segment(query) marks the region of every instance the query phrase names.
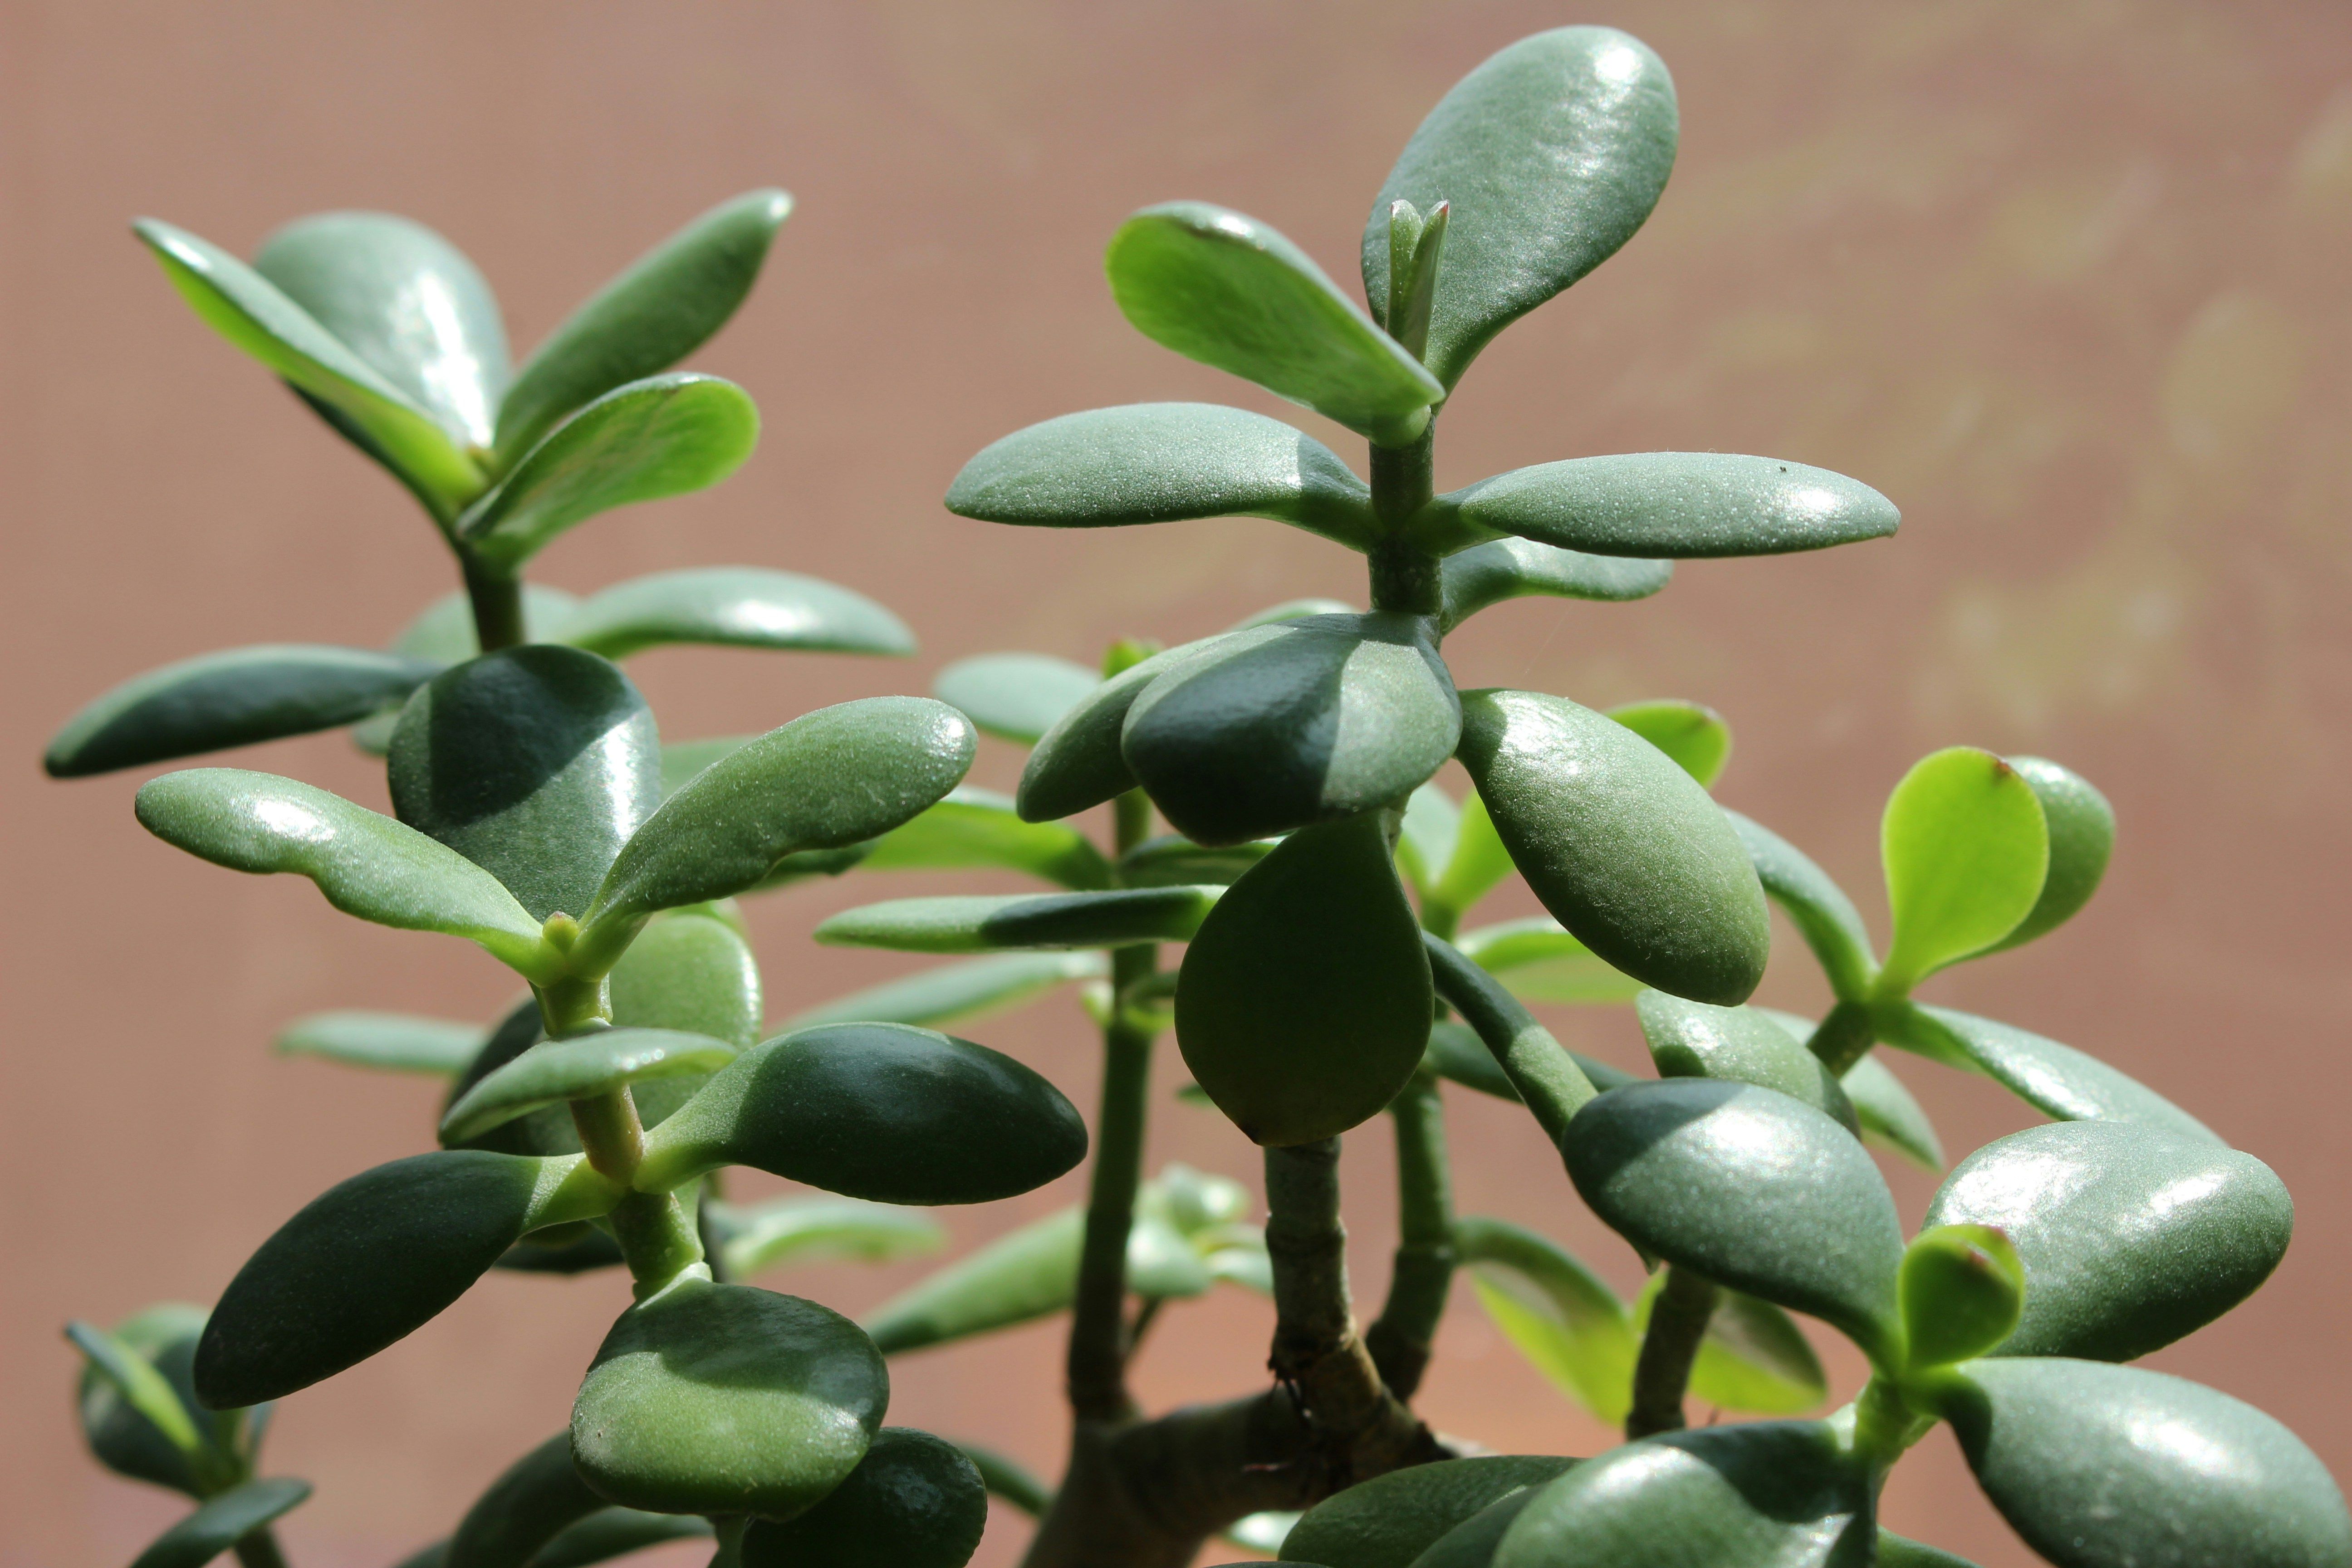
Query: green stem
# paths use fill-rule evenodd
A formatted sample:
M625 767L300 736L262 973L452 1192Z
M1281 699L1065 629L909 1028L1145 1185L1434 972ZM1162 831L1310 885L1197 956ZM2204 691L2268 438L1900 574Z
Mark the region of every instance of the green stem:
M1411 1400L1420 1385L1445 1307L1457 1259L1454 1240L1450 1178L1443 1107L1435 1078L1418 1072L1388 1109L1394 1123L1400 1211L1400 1237L1389 1290L1381 1313L1366 1332L1366 1343L1387 1387L1400 1399Z
M1346 1231L1340 1215L1338 1171L1340 1140L1333 1138L1309 1143L1264 1150L1267 1207L1265 1239L1272 1268L1277 1319L1272 1359L1276 1374L1287 1381L1352 1338L1351 1305L1345 1255Z
M600 1174L625 1185L634 1181L644 1153L644 1131L630 1092L625 1086L608 1093L571 1101L573 1121L590 1165Z
M1874 1472L1882 1475L1934 1426L1934 1418L1916 1413L1893 1382L1874 1374L1854 1402L1853 1449L1868 1462Z
M527 641L520 580L483 565L469 549L460 546L458 553L479 647L485 652L518 646Z
M1833 1077L1843 1078L1875 1043L1876 1034L1869 1008L1864 1004L1850 1001L1838 1003L1815 1029L1807 1045Z
M264 1523L234 1543L234 1553L242 1568L287 1568L286 1559L271 1527Z
M747 1515L708 1515L716 1538L716 1550L708 1568L740 1568L742 1541L751 1521Z
M704 1254L695 1218L676 1193L649 1194L631 1193L607 1216L634 1281L634 1293L640 1301L673 1283L683 1271L703 1262Z
M1372 609L1434 616L1441 607L1439 561L1402 536L1405 523L1431 500L1433 491L1433 425L1415 441L1401 447L1370 447L1370 489L1374 515L1387 535L1369 554L1370 589Z
M1670 1267L1653 1308L1635 1368L1633 1402L1624 1427L1629 1440L1683 1428L1686 1424L1682 1405L1690 1373L1720 1292L1714 1283L1682 1268Z

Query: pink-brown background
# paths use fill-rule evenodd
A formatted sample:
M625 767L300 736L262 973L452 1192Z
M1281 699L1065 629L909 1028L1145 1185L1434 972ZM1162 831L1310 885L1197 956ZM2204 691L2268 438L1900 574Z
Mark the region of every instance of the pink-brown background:
M52 784L33 765L46 733L96 689L157 662L245 640L379 642L449 581L446 560L404 497L188 315L123 226L154 213L247 252L278 221L331 205L414 214L465 246L499 287L521 348L643 247L730 193L776 182L800 197L758 294L697 365L742 381L766 408L761 452L720 490L596 520L542 557L546 579L576 589L670 565L730 560L819 573L885 598L926 638L911 664L663 651L634 665L674 737L764 728L827 700L925 687L946 659L1009 646L1089 659L1115 634L1195 637L1279 597L1361 594L1352 557L1259 521L1061 535L952 520L937 500L963 457L1020 424L1092 405L1179 396L1279 406L1132 333L1101 285L1099 247L1126 211L1162 198L1212 198L1266 218L1348 279L1366 202L1419 116L1459 74L1520 34L1578 20L1628 26L1663 53L1682 91L1683 153L1658 214L1619 258L1489 350L1444 417L1439 482L1574 454L1678 447L1765 452L1853 472L1904 508L1899 538L1817 557L1688 565L1660 599L1622 608L1528 601L1490 612L1447 649L1464 684L1519 683L1598 702L1684 695L1721 708L1739 735L1722 795L1807 847L1877 916L1875 813L1908 761L1954 742L2052 754L2088 773L2117 805L2121 848L2101 898L2058 936L1934 982L1932 994L2105 1054L2276 1166L2301 1205L2300 1238L2270 1288L2228 1321L2152 1359L2271 1409L2347 1474L2345 776L2351 711L2352 14L2326 0L1617 0L1596 8L1533 4L208 5L0 5L0 304L5 534L5 1199L0 1217L0 1565L120 1563L180 1506L95 1469L72 1436L61 1321L214 1295L253 1245L318 1189L428 1142L433 1089L269 1056L272 1029L305 1010L369 1005L488 1017L511 988L478 952L338 918L299 882L236 879L157 845L129 816L137 775ZM375 1568L444 1531L496 1468L554 1429L623 1282L496 1276L424 1331L281 1410L270 1465L320 1485L283 1531L299 1568ZM1045 1326L900 1363L892 1418L998 1443L1050 1474L1059 1460L1055 1329ZM1486 1328L1466 1297L1445 1331L1424 1405L1438 1425L1505 1448L1589 1451L1607 1441ZM1549 1227L1631 1289L1633 1260L1581 1213L1535 1129L1507 1106L1454 1095L1462 1206ZM1171 1312L1139 1369L1153 1404L1243 1392L1257 1381L1267 1309L1234 1294ZM951 884L872 879L758 905L774 1016L905 966L806 944L812 921L841 902ZM1939 1435L1890 1484L1888 1521L1993 1565L2028 1562ZM1089 1098L1096 1072L1076 1010L1066 999L973 1029ZM1957 1152L2032 1119L1989 1086L1902 1058ZM1385 1152L1370 1129L1349 1152L1358 1289L1376 1300L1390 1228ZM1153 1153L1247 1177L1253 1152L1228 1127L1160 1096ZM237 757L383 803L381 775L330 736ZM817 1268L771 1281L860 1311L921 1271ZM1070 1200L1072 1184L946 1219L958 1247ZM1560 1014L1575 1044L1630 1062L1639 1049L1622 1016ZM1822 988L1785 930L1766 999L1817 1006ZM1000 1513L980 1561L1011 1563L1019 1522ZM1018 757L992 748L974 777L1005 784ZM1895 1175L1908 1220L1931 1184ZM1824 1338L1843 1398L1857 1365Z

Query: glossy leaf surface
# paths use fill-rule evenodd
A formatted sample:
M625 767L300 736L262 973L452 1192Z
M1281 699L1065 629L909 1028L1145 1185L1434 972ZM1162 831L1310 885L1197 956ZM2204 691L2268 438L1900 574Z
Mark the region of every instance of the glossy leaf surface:
M280 1054L315 1056L347 1064L383 1070L448 1076L462 1071L485 1042L484 1030L474 1025L404 1014L347 1010L309 1015L288 1026L278 1037L274 1047Z
M1143 658L1101 684L1065 712L1032 751L1016 795L1018 814L1029 821L1055 820L1102 804L1136 786L1137 782L1121 752L1121 733L1130 706L1155 679L1224 639L1218 637L1171 648Z
M1450 632L1481 610L1506 600L1537 595L1615 602L1635 601L1661 591L1671 578L1672 562L1582 553L1515 537L1479 543L1444 557L1441 564L1441 631Z
M214 1497L159 1537L132 1561L131 1568L201 1568L254 1532L307 1500L312 1489L308 1481L287 1479L266 1479L250 1481Z
M165 774L141 788L135 805L140 824L167 842L214 863L254 874L290 872L309 877L335 908L378 924L467 937L528 975L543 972L547 961L540 939L540 924L490 873L414 828L311 786L273 775L232 769L198 769Z
M893 900L843 911L821 922L813 933L817 942L940 953L980 952L1017 949L1091 949L1155 942L1182 942L1193 936L1224 889L1213 887L1171 887L1049 895L952 896Z
M1656 991L1644 991L1637 1000L1636 1012L1661 1078L1697 1078L1752 1084L1785 1094L1828 1116L1859 1136L1857 1114L1839 1083L1814 1055L1777 1023L1754 1009L1720 1007L1688 1001Z
M735 1058L735 1047L709 1037L649 1028L612 1028L562 1040L543 1042L476 1083L445 1115L440 1129L445 1143L458 1143L541 1107L608 1094L645 1079L713 1073Z
M2123 1121L2159 1127L2220 1146L2223 1142L2200 1121L2144 1085L2084 1052L2008 1025L1940 1007L1906 1005L1883 1011L1884 1038L1961 1068L1984 1073L2045 1114L2064 1121Z
M572 525L604 510L707 488L727 478L750 456L759 435L759 416L750 397L731 383L707 376L677 374L654 377L615 388L578 411L527 453L500 484L467 510L457 531L484 561L509 573Z
M1461 754L1513 860L1552 915L1611 965L1662 991L1727 1005L1745 1000L1762 975L1769 943L1769 923L1760 888L1739 837L1705 790L1669 758L1622 725L1560 698L1493 689L1464 696Z
M725 566L676 570L639 577L605 588L582 601L562 625L562 641L616 660L650 647L672 643L765 649L902 655L915 651L916 638L897 616L862 595L817 578L757 567Z
M1229 889L1200 927L1185 954L1175 1001L1175 1026L1184 1061L1220 1110L1254 1141L1272 1147L1332 1137L1379 1112L1412 1078L1426 1043L1433 997L1419 930L1395 874L1379 820L1365 816L1295 833Z
M599 889L590 917L623 921L659 909L725 899L756 883L786 855L804 849L842 848L889 831L947 794L969 767L977 741L970 723L952 709L927 699L873 698L830 707L802 717L712 763L669 797L623 849Z
M792 1020L793 1029L837 1022L870 1021L933 1026L976 1018L1021 1005L1063 984L1105 975L1108 967L1101 952L1084 950L1070 952L1009 952L940 965L842 997L800 1014Z
M743 1208L704 1198L704 1211L721 1236L728 1271L737 1277L791 1263L835 1260L887 1261L936 1251L945 1239L943 1230L929 1215L900 1207L833 1196L790 1196Z
M1075 889L1106 889L1112 884L1109 864L1089 838L1074 827L1059 822L1032 823L1022 820L1012 797L961 784L910 821L880 838L863 862L867 869L958 868L992 867L1020 871Z
M1992 1226L2005 1234L2023 1261L2026 1283L2023 1318L2000 1345L2000 1354L2126 1361L2146 1354L2223 1315L2260 1287L2284 1255L2294 1226L2294 1204L2277 1175L2255 1157L2160 1128L2110 1121L2077 1121L2031 1128L1985 1145L1957 1165L1930 1205L1926 1224Z
M1881 847L1895 932L1878 985L1884 994L1901 995L1921 978L1953 962L1988 949L2011 931L2035 906L2046 877L2050 843L2043 813L2032 788L2009 763L1985 751L1956 746L1932 754L1911 768L1889 798L1882 823Z
M562 910L576 917L585 910L615 856L660 803L659 742L653 711L615 665L576 649L538 644L483 655L438 675L409 700L394 732L387 760L391 797L399 818L491 872L538 921Z
M1371 438L1410 438L1419 428L1408 423L1444 396L1444 387L1343 293L1303 251L1270 226L1239 213L1202 203L1181 202L1144 209L1121 226L1105 258L1113 296L1133 326L1165 347L1256 383Z
M1697 703L1673 699L1625 704L1607 710L1607 716L1632 730L1670 757L1703 786L1711 788L1727 763L1733 744L1729 727L1716 710Z
M442 1568L523 1568L565 1529L606 1507L605 1500L587 1487L573 1463L568 1430L546 1440L499 1475L467 1512L447 1543Z
M2113 808L2103 795L2085 779L2057 763L2041 758L2015 757L2006 760L2032 790L2042 807L2049 836L2048 872L2040 896L2023 921L1994 947L1994 952L2021 945L2059 926L2081 910L2097 889L2112 852L2116 827Z
M416 659L361 649L325 646L265 645L205 655L144 673L100 696L68 721L44 752L44 767L52 777L77 777L314 731L354 722L401 699L433 674L435 666Z
M1413 1560L1412 1568L1488 1568L1506 1533L1522 1510L1534 1500L1541 1488L1528 1487L1506 1494L1440 1537Z
M984 732L1033 746L1061 717L1101 684L1099 673L1071 661L1043 654L1010 652L971 657L945 667L934 680L934 695L961 710Z
M1540 916L1477 928L1461 934L1455 944L1482 967L1502 978L1512 994L1524 1001L1579 1004L1615 1004L1633 1001L1645 989L1642 984L1611 966L1549 917Z
M611 1501L659 1512L747 1513L789 1520L816 1504L856 1467L878 1429L889 1397L888 1376L880 1354L852 1321L814 1302L747 1287L715 1284L690 1275L621 1314L593 1360L573 1405L571 1431L573 1458L587 1484Z
M1832 1323L1878 1361L1893 1356L1901 1343L1895 1283L1904 1245L1891 1196L1870 1157L1847 1130L1809 1106L1768 1089L1699 1079L1634 1084L1591 1101L1572 1121L1563 1146L1571 1180L1597 1214L1636 1246L1723 1285Z
M956 1446L919 1429L887 1426L880 1430L858 1467L814 1507L787 1522L754 1521L742 1539L740 1556L744 1568L963 1568L980 1542L987 1519L987 1494L980 1471Z
M1248 411L1211 404L1167 403L1124 405L1064 416L1003 437L970 459L945 497L948 510L961 516L1010 524L1060 527L1125 526L1213 516L1260 516L1284 521L1352 547L1365 549L1377 535L1366 485L1329 448L1286 424Z
M1568 27L1524 37L1488 58L1451 89L1417 129L1375 198L1362 243L1362 279L1376 312L1384 314L1390 296L1390 211L1394 201L1408 200L1425 214L1442 201L1452 205L1428 327L1424 361L1449 389L1496 332L1586 275L1626 242L1654 207L1674 162L1679 129L1674 89L1664 65L1647 47L1627 34L1605 27Z
M2147 1371L2086 1362L2024 1358L1974 1362L1957 1369L1940 1403L1985 1493L2031 1547L2059 1568L2197 1568L2226 1563L2236 1568L2340 1568L2352 1559L2352 1528L2343 1498L2320 1461L2286 1427L2248 1405L2192 1383Z
M1456 1248L1486 1312L1527 1360L1595 1416L1613 1426L1622 1423L1629 1408L1638 1340L1624 1307L1612 1290L1574 1257L1545 1237L1504 1221L1465 1215L1454 1226Z
M1944 1365L1979 1356L1996 1348L2015 1329L2027 1285L2023 1265L2004 1232L1985 1225L1929 1223L1906 1249L1898 1283L1905 1324L1907 1364L1914 1369Z
M252 268L438 423L460 449L489 447L496 410L509 376L508 348L499 307L490 289L470 260L441 235L407 218L374 212L331 212L299 219L277 230L257 254Z
M1235 844L1366 812L1404 797L1444 763L1461 735L1461 710L1449 676L1418 616L1374 614L1310 617L1233 635L1150 682L1126 710L1119 749L1129 767L1175 829L1205 845Z
M1076 1110L1048 1081L1008 1057L966 1041L907 1026L867 1023L824 1026L772 1039L737 1058L676 1114L648 1134L637 1184L646 1191L667 1190L721 1164L741 1164L847 1195L886 1202L930 1205L992 1201L1031 1190L1075 1167L1087 1150L1087 1131Z
M1824 469L1769 458L1716 453L1663 452L1576 458L1512 470L1438 498L1415 528L1440 540L1514 535L1564 550L1651 560L1759 555L1820 549L1888 535L1895 531L1900 514L1884 496L1855 480Z
M1544 1489L1519 1513L1493 1558L1493 1568L1870 1568L1875 1539L1872 1488L1862 1466L1843 1454L1832 1427L1819 1422L1763 1422L1662 1435L1623 1446L1586 1462Z
M775 232L791 211L791 197L780 190L758 189L706 212L644 258L574 311L532 354L497 410L498 449L507 463L533 447L549 429L587 404L625 384L656 374L692 352L722 326L749 294Z
M1543 1487L1579 1464L1575 1459L1551 1456L1490 1455L1413 1466L1356 1484L1309 1510L1285 1541L1279 1561L1318 1564L1320 1568L1405 1568L1438 1539L1502 1497L1522 1488Z
M1877 973L1877 962L1865 927L1851 899L1807 856L1769 829L1736 811L1724 811L1738 835L1765 892L1787 912L1818 959L1835 994L1843 999L1858 999L1866 994Z
M626 951L608 979L612 1020L618 1027L676 1030L718 1038L739 1051L751 1048L765 1034L762 985L756 962L743 935L728 921L699 910L680 910L649 923Z

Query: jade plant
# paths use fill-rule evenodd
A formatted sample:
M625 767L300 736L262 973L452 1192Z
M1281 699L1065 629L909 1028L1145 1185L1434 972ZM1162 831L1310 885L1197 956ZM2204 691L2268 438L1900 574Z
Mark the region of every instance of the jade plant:
M697 223L582 309L509 383L495 305L462 257L413 224L357 214L303 220L245 264L173 228L142 228L192 302L420 498L458 558L464 593L425 611L390 651L271 647L208 657L131 680L72 721L49 752L52 773L99 773L341 724L386 756L393 817L283 778L217 768L163 774L138 797L151 832L236 869L302 873L348 913L470 938L529 983L530 996L492 1026L352 1012L297 1021L284 1048L447 1077L440 1148L352 1177L265 1241L213 1308L156 1307L107 1331L79 1323L85 1431L103 1463L200 1500L142 1564L278 1560L268 1524L307 1489L256 1474L268 1404L380 1352L495 1268L628 1271L635 1299L593 1356L567 1428L522 1456L415 1565L568 1567L706 1532L723 1563L955 1568L975 1550L989 1492L1036 1516L1030 1568L1181 1568L1214 1539L1320 1568L1843 1568L1960 1561L1879 1528L1884 1479L1927 1431L1948 1422L1988 1499L2042 1557L2082 1568L2352 1564L2352 1520L2325 1468L2277 1422L2219 1392L2131 1365L2250 1296L2285 1252L2293 1205L2273 1172L2165 1098L2082 1050L1915 997L1930 975L2049 935L2094 895L2116 837L2108 802L2061 763L1954 746L1918 762L1885 807L1885 955L1851 899L1797 847L1713 799L1731 731L1704 706L1670 700L1600 711L1552 693L1455 688L1443 640L1479 610L1519 595L1632 601L1666 587L1674 560L1822 549L1893 534L1896 509L1864 483L1790 461L1707 453L1579 457L1435 491L1436 417L1483 346L1622 247L1659 199L1676 150L1676 100L1664 64L1624 33L1577 26L1522 39L1479 66L1431 111L1372 204L1360 306L1267 224L1198 202L1146 208L1112 237L1106 269L1117 305L1149 337L1314 410L1368 440L1367 479L1301 430L1236 407L1163 403L1075 414L1007 436L966 464L946 500L965 519L1081 529L1245 514L1291 523L1364 555L1367 606L1298 600L1177 647L1122 639L1092 663L1011 652L952 662L929 699L872 698L797 718L765 736L666 745L615 659L658 641L905 653L897 620L849 591L770 571L668 574L574 600L520 582L534 551L595 510L715 482L750 448L750 402L728 384L666 374L743 299L785 204L761 192ZM1050 1487L998 1453L999 1435L885 1428L886 1359L1066 1311L1069 1461ZM773 1030L735 900L810 877L964 867L1030 876L1035 890L868 902L823 921L814 940L949 958L854 996L808 1002ZM1551 1237L1453 1208L1444 1097L1460 1089L1521 1105L1577 1195L1653 1272L1630 1304ZM1414 1414L1444 1311L1472 1298L1553 1385L1627 1438L1597 1456L1497 1455ZM939 1240L917 1207L1010 1197L1076 1169L1091 1149L1085 1200L972 1250L856 1322L733 1277L806 1256L901 1257ZM1145 1412L1128 1375L1160 1313L1223 1282L1272 1297L1272 1345L1237 1351L1217 1402ZM936 1031L1073 990L1100 1032L1103 1074L1092 1133L1055 1088L1012 1058ZM1360 1331L1349 1293L1339 1141L1386 1113L1400 1228L1386 1300ZM1195 1103L1261 1148L1264 1212L1232 1177L1146 1160L1154 1050L1172 1031ZM1953 1163L1881 1046L1990 1078L2049 1120ZM1563 1048L1529 1004L1631 1007L1656 1073L1633 1075ZM1832 994L1820 1020L1753 1005L1779 906ZM1946 1173L1907 1240L1871 1149ZM979 730L1029 748L1014 796L961 786ZM1871 1376L1837 1411L1801 1317L1853 1342ZM733 1205L719 1192L730 1165L773 1173L830 1194ZM1548 913L1473 925L1480 900L1516 876ZM1766 1419L1687 1426L1690 1400Z

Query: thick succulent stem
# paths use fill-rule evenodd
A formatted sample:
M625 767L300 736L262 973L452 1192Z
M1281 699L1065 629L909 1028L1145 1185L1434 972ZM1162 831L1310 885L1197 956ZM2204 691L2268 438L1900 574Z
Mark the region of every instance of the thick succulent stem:
M1372 609L1434 616L1441 607L1439 560L1402 536L1403 525L1432 499L1433 489L1433 425L1419 439L1405 447L1389 447L1375 445L1370 447L1370 489L1374 514L1387 536L1369 553L1370 589Z
M235 1543L233 1552L242 1568L287 1568L286 1559L271 1527L266 1524L256 1529Z
M1436 1329L1444 1313L1457 1258L1453 1237L1450 1177L1442 1101L1435 1079L1419 1072L1389 1109L1394 1124L1400 1208L1400 1235L1389 1291L1381 1314L1365 1334L1365 1342L1385 1384L1397 1398L1410 1400L1417 1390L1427 1365Z
M1116 1014L1104 1031L1105 1066L1083 1244L1066 1362L1067 1394L1074 1415L1081 1421L1122 1419L1134 1414L1124 1379L1128 1334L1124 1321L1126 1250L1141 1176L1152 1040L1150 1031L1132 1026ZM1115 951L1111 966L1114 994L1153 971L1153 949L1138 947Z
M1684 1397L1695 1361L1720 1293L1714 1283L1685 1269L1670 1267L1653 1308L1635 1368L1633 1404L1624 1426L1629 1440L1685 1427Z
M521 584L518 578L488 568L461 545L459 555L478 644L483 652L519 646L526 641Z

